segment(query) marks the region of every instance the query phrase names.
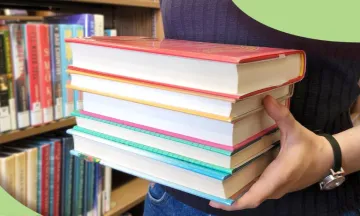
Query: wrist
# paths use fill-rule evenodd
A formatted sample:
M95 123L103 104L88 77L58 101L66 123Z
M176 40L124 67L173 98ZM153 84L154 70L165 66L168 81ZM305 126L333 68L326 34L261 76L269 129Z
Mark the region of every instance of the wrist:
M319 154L319 161L321 168L321 175L322 173L321 179L329 174L330 169L332 169L334 164L334 155L333 150L329 142L326 138L322 136L318 136L319 140L319 149L320 147Z
M327 160L327 166L329 166L329 162L332 161L332 163L331 167L328 172L327 176L323 178L324 179L320 182L319 182L321 191L322 190L330 190L335 188L341 185L345 180L345 176L344 171L342 167L342 153L340 145L338 141L334 136L327 134L322 134L321 136L325 138L327 142L328 146L330 146L333 157L329 157L333 159ZM327 149L324 145L324 156L325 154L327 158L329 158L328 147Z

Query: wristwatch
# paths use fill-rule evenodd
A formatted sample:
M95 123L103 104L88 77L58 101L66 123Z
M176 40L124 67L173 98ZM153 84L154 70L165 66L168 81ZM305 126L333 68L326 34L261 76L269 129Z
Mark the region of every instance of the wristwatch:
M328 140L332 147L334 155L334 162L333 166L330 170L330 171L329 175L324 178L319 184L321 190L330 190L335 188L341 185L345 180L344 171L342 167L342 157L341 150L339 144L335 138L331 135L327 134L319 134L324 137Z

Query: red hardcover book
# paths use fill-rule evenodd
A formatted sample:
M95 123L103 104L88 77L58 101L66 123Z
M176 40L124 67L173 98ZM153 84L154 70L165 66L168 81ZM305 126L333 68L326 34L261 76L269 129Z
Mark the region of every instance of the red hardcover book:
M44 24L38 24L37 27L38 54L39 71L40 79L40 91L41 95L40 96L42 109L43 111L42 116L44 124L50 122L53 120L53 106L52 91L51 74L50 51L49 29L48 25Z
M54 192L53 214L54 216L58 216L60 215L59 210L60 212L60 196L61 190L60 192L61 178L61 153L62 149L61 148L61 144L60 140L56 140L54 144L55 145L54 152Z
M40 81L39 77L38 54L37 49L38 45L36 24L26 24L25 27L26 57L27 61L28 79L29 96L30 104L30 120L32 126L36 126L42 124L42 108L40 98L40 87L39 85Z
M50 166L50 145L48 144L43 146L41 154L42 154L42 171L41 175L42 175L40 180L41 182L41 201L40 199L41 205L41 214L44 215L49 215L49 190Z
M161 40L143 38L101 37L97 36L88 38L70 38L65 40L72 45L73 57L73 63L69 69L98 73L108 76L112 76L176 88L191 91L238 99L247 97L300 81L304 76L306 65L305 52L300 50L250 46L210 43L167 39Z

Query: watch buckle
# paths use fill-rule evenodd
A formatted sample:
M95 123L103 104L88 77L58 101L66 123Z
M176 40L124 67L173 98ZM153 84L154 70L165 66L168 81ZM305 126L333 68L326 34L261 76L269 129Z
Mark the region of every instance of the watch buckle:
M332 175L336 178L337 177L344 176L344 172L345 173L342 167L340 170L336 172L332 169L329 171L331 171L331 175Z

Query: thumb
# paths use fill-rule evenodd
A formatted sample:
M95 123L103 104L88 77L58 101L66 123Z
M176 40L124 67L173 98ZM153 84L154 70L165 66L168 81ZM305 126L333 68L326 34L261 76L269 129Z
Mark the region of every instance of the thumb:
M290 113L289 109L270 96L266 96L263 101L264 107L269 116L275 121L278 126L280 130L287 133L294 129L296 125L296 121L292 114Z

